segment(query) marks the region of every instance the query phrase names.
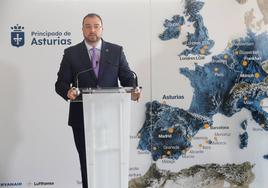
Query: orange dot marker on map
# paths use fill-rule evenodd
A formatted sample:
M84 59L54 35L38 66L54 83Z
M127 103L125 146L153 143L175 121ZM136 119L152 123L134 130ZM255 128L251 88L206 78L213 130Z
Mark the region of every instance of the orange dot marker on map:
M168 133L173 134L174 132L174 128L170 127L169 129L168 127Z
M204 48L201 48L200 50L200 54L204 55L206 51Z
M242 64L245 68L248 64L248 61L244 60L243 59Z
M258 73L255 73L255 78L259 78L260 77L260 73L256 72Z
M205 129L208 129L209 128L209 124L207 123L205 123L204 126Z
M171 151L169 149L166 153L167 155L171 155Z

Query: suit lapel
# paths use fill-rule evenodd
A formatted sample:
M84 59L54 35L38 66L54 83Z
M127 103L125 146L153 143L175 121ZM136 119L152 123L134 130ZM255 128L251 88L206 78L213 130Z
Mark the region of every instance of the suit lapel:
M109 56L109 51L110 53L109 47L108 49L106 43L103 39L102 41L102 46L101 51L100 64L98 78L99 80L102 76L104 71L106 66L107 66L107 62L106 64L107 59Z

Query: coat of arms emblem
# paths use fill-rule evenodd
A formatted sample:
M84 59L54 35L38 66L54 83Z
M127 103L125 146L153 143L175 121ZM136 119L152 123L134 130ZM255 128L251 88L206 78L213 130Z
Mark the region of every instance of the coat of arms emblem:
M24 40L25 42L24 37L24 27L20 26L17 23L17 25L10 28L12 29L11 36L11 42L12 46L19 47L23 46L24 44Z

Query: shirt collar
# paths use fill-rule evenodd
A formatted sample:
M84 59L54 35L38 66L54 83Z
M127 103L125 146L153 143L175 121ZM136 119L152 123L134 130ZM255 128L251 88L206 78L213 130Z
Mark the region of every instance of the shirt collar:
M102 44L102 40L103 39L99 40L95 47L96 49L101 50ZM93 46L89 44L84 40L86 47L88 51L92 49L93 47Z

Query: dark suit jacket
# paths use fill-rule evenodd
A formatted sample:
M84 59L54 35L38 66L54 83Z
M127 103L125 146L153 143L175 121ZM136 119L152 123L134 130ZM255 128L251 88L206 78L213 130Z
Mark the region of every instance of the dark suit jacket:
M121 46L103 41L102 40L102 45L100 61L99 74L97 79L93 70L80 74L78 78L79 84L79 88L83 88L110 87L118 87L118 78L121 85L125 87L132 85L134 78L133 74L130 69L122 48ZM68 90L70 89L70 85L76 87L76 78L78 73L85 70L92 68L92 64L89 57L85 43L82 40L82 42L74 46L65 49L63 57L58 74L58 78L55 84L55 88L57 93L66 100L68 100L67 95ZM83 104L78 102L74 103L70 103L69 114L69 119L68 124L72 126L83 126L84 119L83 118Z

